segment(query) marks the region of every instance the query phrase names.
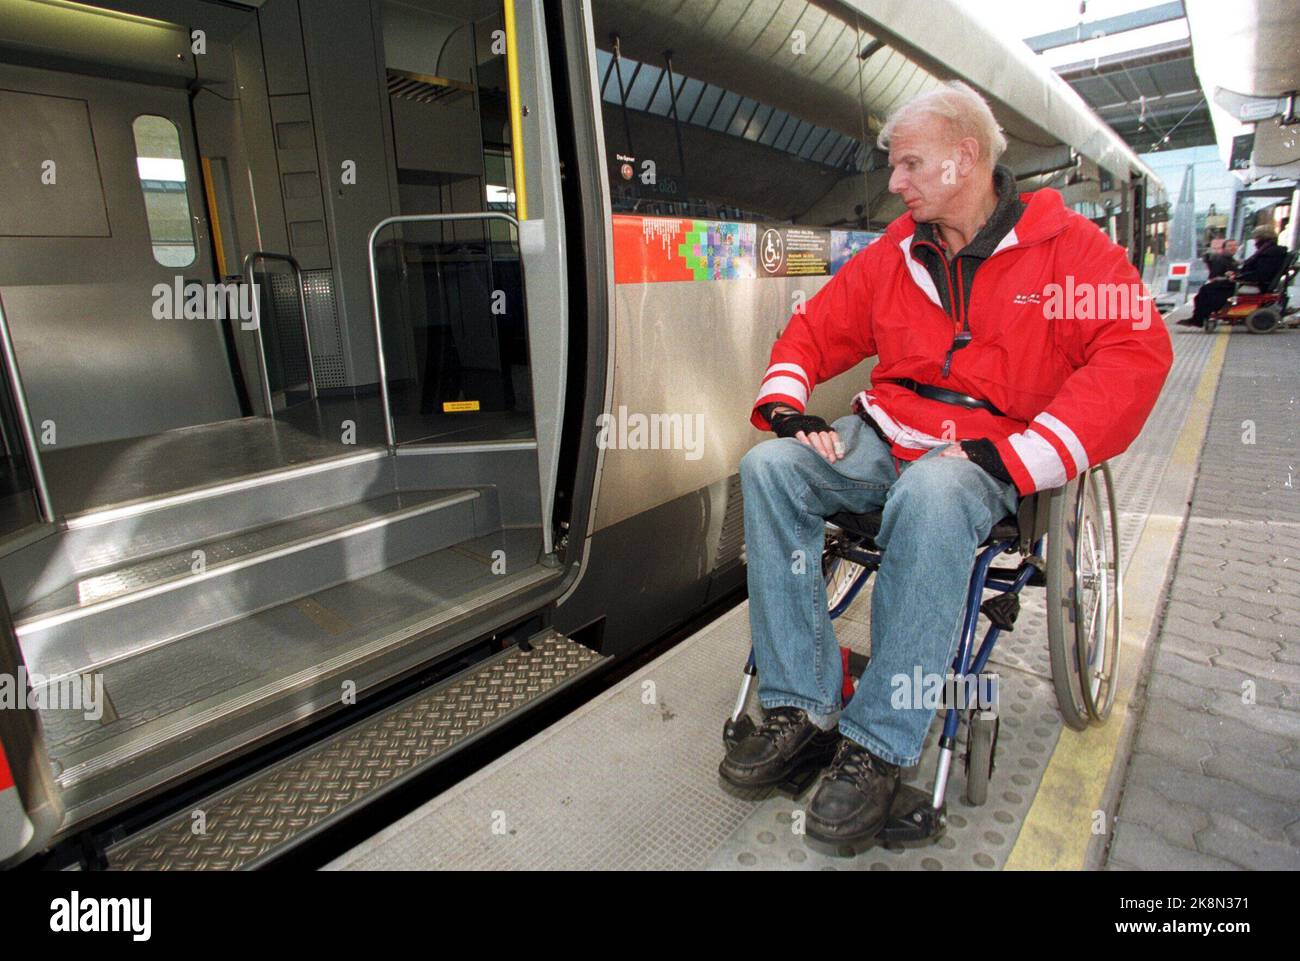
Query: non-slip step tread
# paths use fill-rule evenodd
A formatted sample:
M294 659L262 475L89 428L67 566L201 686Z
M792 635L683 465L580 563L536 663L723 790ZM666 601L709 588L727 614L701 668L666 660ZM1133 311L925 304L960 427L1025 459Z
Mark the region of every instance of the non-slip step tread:
M15 622L20 632L34 624L144 591L169 582L180 582L198 573L198 563L208 572L336 533L342 534L372 522L432 511L481 496L475 488L447 489L386 493L367 500L311 513L230 536L189 546L181 550L88 575L41 598L17 613Z
M124 841L107 851L111 870L202 869L237 869L254 867L315 833L328 822L527 708L531 704L598 668L607 659L566 637L551 633L526 650L516 646L493 656L460 674L368 719L202 802L209 831L196 836L188 811Z

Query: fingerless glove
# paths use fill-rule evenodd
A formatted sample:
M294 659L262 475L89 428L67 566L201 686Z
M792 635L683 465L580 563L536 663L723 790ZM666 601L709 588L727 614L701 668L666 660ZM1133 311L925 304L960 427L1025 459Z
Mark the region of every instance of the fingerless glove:
M779 413L770 418L774 431L778 437L795 437L800 431L810 434L814 432L831 431L830 427L824 419L815 415L799 414L783 414Z

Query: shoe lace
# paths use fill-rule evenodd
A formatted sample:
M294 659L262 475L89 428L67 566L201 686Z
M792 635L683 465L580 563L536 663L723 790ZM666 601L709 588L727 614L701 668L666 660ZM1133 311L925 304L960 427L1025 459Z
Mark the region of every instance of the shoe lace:
M798 709L788 708L775 708L768 711L762 722L755 730L755 734L777 744L786 738L802 721L801 713Z
M856 785L862 785L873 772L880 775L888 775L892 773L890 766L880 759L871 754L868 750L845 738L841 743L827 775L828 780L844 781Z

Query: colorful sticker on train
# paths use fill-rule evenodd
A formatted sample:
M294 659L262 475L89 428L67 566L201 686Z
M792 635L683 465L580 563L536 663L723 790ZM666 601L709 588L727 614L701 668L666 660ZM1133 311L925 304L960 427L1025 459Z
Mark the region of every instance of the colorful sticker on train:
M615 215L613 225L616 284L751 279L759 277L830 276L880 234L872 232L822 229L707 220Z

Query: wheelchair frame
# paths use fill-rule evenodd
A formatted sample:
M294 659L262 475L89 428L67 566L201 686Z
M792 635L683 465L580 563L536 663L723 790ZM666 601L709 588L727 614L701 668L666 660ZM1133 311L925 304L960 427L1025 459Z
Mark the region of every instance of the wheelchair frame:
M999 523L980 547L971 572L961 631L951 669L958 684L979 680L1003 631L1013 630L1019 611L1019 594L1027 584L1048 588L1047 627L1054 685L1065 724L1077 730L1107 721L1116 689L1122 605L1122 580L1116 491L1109 463L1089 469L1060 488L1021 498L1013 529L1007 519ZM982 805L994 765L998 720L996 713L947 706L945 711L934 784L928 792L901 784L891 817L876 840L903 843L937 839L946 827L946 791L963 714L967 714L968 732L965 758L968 804ZM847 585L838 587L828 601L830 618L837 619L849 608L884 557L870 528L854 521L879 519L879 513L828 517L822 574L828 588L844 563L858 565ZM747 709L757 671L751 647L735 707L724 728L724 741L732 744L753 730ZM796 795L812 782L810 775L781 786ZM998 557L1019 552L1021 559L1015 568L994 565ZM990 621L982 641L976 646L980 614ZM854 666L865 665L867 659L854 655ZM1099 488L1099 477L1106 489L1104 501Z

